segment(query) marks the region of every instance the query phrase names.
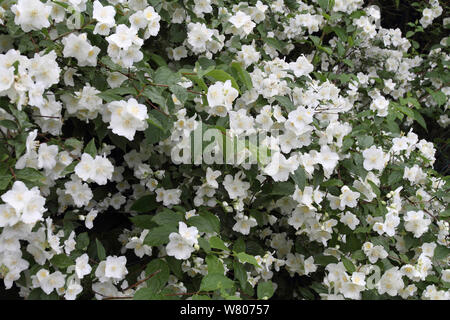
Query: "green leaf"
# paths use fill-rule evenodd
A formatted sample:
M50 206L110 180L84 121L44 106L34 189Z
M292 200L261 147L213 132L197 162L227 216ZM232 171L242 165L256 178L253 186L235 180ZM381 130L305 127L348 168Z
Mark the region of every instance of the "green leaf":
M166 66L167 66L167 64L164 59L160 56L156 54L152 53L149 53L149 55L150 59L156 63L159 67Z
M61 269L65 269L70 266L74 265L75 263L70 257L65 254L60 254L53 256L53 257L50 261L52 265L56 267Z
M63 176L65 176L69 174L73 173L76 166L79 162L80 161L73 161L73 162L64 168L60 175Z
M182 270L182 265L183 261L181 260L179 260L171 256L166 256L165 259L166 260L170 270L177 278L181 280L183 277L184 272Z
M180 103L184 105L188 97L188 93L186 89L187 88L182 87L179 85L175 84L170 86L169 89L176 97L180 102Z
M240 253L236 253L236 257L238 258L240 262L245 263L249 263L257 267L260 267L255 257L251 255L247 254L243 252L238 252Z
M214 291L221 288L224 289L228 289L233 287L234 285L234 281L221 274L213 273L214 274L209 274L204 277L201 282L200 289L200 291Z
M95 143L95 138L92 138L88 144L86 146L84 150L84 153L89 153L87 154L91 155L94 159L97 154L97 149Z
M434 259L439 260L443 260L447 259L449 254L450 254L450 248L447 247L442 245L437 245L434 252Z
M155 294L162 290L166 284L169 278L170 272L167 262L161 259L155 259L150 262L147 266L145 272L147 276L153 275L147 282L147 288L153 291L154 295Z
M236 252L245 252L246 250L246 245L243 237L239 237L236 241L234 241L233 247L233 251Z
M166 66L160 66L156 71L153 77L153 81L157 84L172 85L177 83L181 81L181 76L177 73L174 72Z
M136 215L138 216L130 217L130 219L135 226L144 229L150 229L154 227L155 227L155 223L153 221L153 216L149 215Z
M134 211L142 213L143 212L147 212L151 211L155 209L159 206L157 202L156 203L156 199L155 195L144 195L136 201L133 204L130 208L131 211Z
M178 227L178 223L183 220L183 214L180 212L175 212L166 208L163 208L163 210L154 216L152 220L159 225L174 225Z
M295 187L293 183L289 182L277 182L279 183L275 183L271 186L271 190L270 194L275 195L291 195L294 193L295 189Z
M342 261L347 271L351 274L356 271L356 267L354 265L348 258L344 257L342 257Z
M84 233L79 234L76 239L76 249L83 250L85 250L89 245L90 239L89 241L89 236L87 232L82 232Z
M378 198L380 197L381 193L381 192L377 185L371 181L369 180L366 181L369 183L377 197Z
M45 178L43 174L37 170L32 168L27 167L23 169L15 171L16 179L22 181L27 184L27 183L34 186L42 186L44 185L43 181L45 181Z
M157 296L152 288L139 288L135 293L133 297L133 300L156 300L157 298Z
M163 225L165 226L161 226L151 229L146 237L144 241L144 244L146 244L150 246L157 246L165 244L169 242L169 237L170 233L175 232L179 231L178 230L177 226L173 225Z
M104 247L101 242L97 239L96 240L97 255L100 261L101 260L105 260L106 258L106 252Z
M198 216L194 216L188 219L187 222L190 226L195 226L200 232L211 233L215 232L218 233L220 232L220 220L213 214L209 212L205 211L202 211Z
M303 166L300 165L297 169L291 176L297 186L300 190L304 190L306 183L306 173L303 167Z
M214 69L205 74L207 76L209 76L219 81L224 82L228 80L230 80L233 88L234 88L240 92L239 87L235 79L228 73L223 70L218 69Z
M77 139L73 138L69 138L63 142L65 147L69 148L69 150L81 150L83 146L83 142Z
M117 88L109 89L97 94L97 96L101 98L108 103L115 101L119 101L123 99L122 95L129 95L129 94L133 95L137 95L137 93L136 89L129 87L121 87Z
M170 136L171 132L170 129L172 128L173 124L169 117L156 110L150 110L149 117L153 123L149 121L152 125L148 126L148 128L144 131L145 137L145 143L152 144L156 143Z
M148 116L147 122L151 125L152 125L163 131L167 130L166 129L155 116L151 113L149 113Z
M441 212L439 215L440 218L446 218L450 217L450 208L448 209L447 209Z
M281 52L284 48L285 47L285 43L275 38L267 37L263 39L265 43Z
M346 42L348 38L346 31L342 28L337 26L332 28L333 30L338 36L341 40L341 41Z
M225 270L223 264L216 255L208 255L205 260L207 264L208 268L208 274L217 274L224 275Z
M250 76L247 71L243 68L242 68L241 64L237 62L233 62L231 65L231 66L237 73L239 77L239 80L246 86L247 90L249 90L253 88L252 81Z
M273 296L274 292L274 288L273 283L269 280L270 281L263 282L259 282L257 288L257 295L258 299L266 300L271 298Z
M240 283L241 288L245 288L247 281L247 273L245 268L243 264L238 262L239 261L233 261L233 267L234 275L235 279L239 281Z
M215 236L214 236L209 239L209 243L211 247L212 248L219 249L225 251L229 251L229 249L225 244L219 237Z
M6 120L0 120L0 126L2 126L8 129L12 130L16 130L18 128L16 123L14 121L5 119Z
M357 136L356 138L358 142L359 147L363 149L364 149L368 148L374 144L374 140L372 136L369 136L366 135L362 136Z
M287 111L291 111L295 109L294 105L288 97L284 96L282 96L276 95L274 98L279 104L287 109Z
M322 10L326 11L328 7L328 0L317 0L317 2L322 9Z
M324 187L328 187L335 186L339 187L343 186L343 184L342 180L338 179L331 179L321 183L321 186Z
M5 190L8 186L10 182L12 179L12 175L10 174L0 174L0 191L3 190Z
M414 117L413 118L426 130L427 130L427 126L425 120L421 114L416 110L413 110Z
M314 257L314 262L317 264L324 266L326 266L331 263L338 263L338 259L336 257L329 255L318 255Z

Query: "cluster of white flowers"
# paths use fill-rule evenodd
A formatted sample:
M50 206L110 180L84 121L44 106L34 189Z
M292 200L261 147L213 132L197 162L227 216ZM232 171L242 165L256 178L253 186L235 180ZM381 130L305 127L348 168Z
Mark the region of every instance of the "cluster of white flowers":
M140 104L135 98L131 98L127 101L115 101L108 104L107 108L109 113L105 112L103 115L103 120L110 123L109 128L118 135L126 137L129 140L133 140L136 132L145 130L148 126L147 119L148 119L147 108L144 104Z
M198 276L236 277L234 298L260 284L285 287L291 278L313 275L311 288L284 290L297 299L319 295L324 299L363 299L372 294L407 299L450 299L447 286L450 281L449 256L448 181L434 170L441 150L431 142L419 137L418 125L429 129L431 116L444 128L450 123L448 115L450 88L447 80L448 36L423 49L413 35L441 23L443 8L437 0L430 1L411 35L383 27L382 10L361 0L224 2L208 0L148 2L143 0L69 0L59 1L19 0L0 6L0 215L0 277L8 289L17 285L23 298L44 295L72 300L84 294L97 298L128 298L145 293L151 269L157 264L161 286L156 296L183 294L197 285ZM129 258L135 254L137 264L151 263L137 276ZM128 221L111 232L109 221ZM237 142L228 149L224 147L230 141Z
M419 21L424 28L426 28L433 23L433 20L441 15L443 11L443 8L439 5L439 1L435 0L432 0L431 2L430 0L431 8L426 8L423 10L421 19Z

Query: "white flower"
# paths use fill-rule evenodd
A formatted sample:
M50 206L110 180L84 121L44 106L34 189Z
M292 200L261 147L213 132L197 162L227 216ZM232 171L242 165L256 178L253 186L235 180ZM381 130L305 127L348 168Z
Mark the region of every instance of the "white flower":
M381 171L383 170L387 161L387 160L386 156L381 148L378 148L374 146L371 146L370 148L363 151L363 155L364 159L363 166L367 171L373 170L373 169Z
M134 44L141 46L144 41L138 37L136 29L128 27L124 24L121 24L116 27L115 33L105 39L110 43L122 49L126 50L130 48Z
M180 260L184 260L188 259L191 255L191 253L195 251L194 247L183 237L178 233L173 232L169 236L169 242L166 247L166 251L169 256L173 256L177 259Z
M52 7L37 0L18 0L17 4L13 5L10 10L15 14L14 24L20 25L24 32L29 32L33 30L39 30L50 26L49 18Z
M330 173L333 171L337 164L339 160L339 155L331 150L327 145L321 147L321 150L319 154L318 152L317 159L317 163L321 164L325 171L329 172Z
M358 225L360 221L359 220L355 215L348 211L346 213L341 216L340 221L341 222L346 225L352 230L355 230L356 226Z
M179 233L185 240L187 242L193 245L197 244L198 242L197 237L198 239L198 230L195 226L189 227L183 222L180 221L179 224Z
M99 211L92 209L85 218L85 224L86 228L91 229L93 228L93 222L96 217L97 217L98 212Z
M236 99L238 95L238 91L232 87L230 79L223 82L219 81L212 85L208 89L207 98L210 109L212 107L211 114L221 116L226 116L227 112L232 109L232 102Z
M34 187L29 190L23 182L19 181L15 181L11 189L0 197L2 200L16 211L16 214L20 214L20 219L25 223L33 224L42 219L43 214L46 210L44 207L45 202L45 198L41 196L38 188ZM6 215L10 215L11 210L6 207L7 212ZM10 217L10 223L15 220L13 217Z
M22 213L21 220L25 223L33 224L40 220L42 220L43 214L46 210L44 206L45 204L45 199L38 192L34 192L30 197L26 199L26 204L23 209Z
M234 177L230 175L225 176L223 183L223 184L229 195L230 199L235 199L241 197L246 197L247 195L247 191L250 187L250 183L242 181L241 179L244 175L243 172L238 172Z
M108 108L111 113L111 119L109 127L113 132L117 134L126 137L129 141L133 140L136 131L141 131L145 130L148 126L146 121L148 118L147 110L146 106L138 103L134 98L130 98L127 102L122 100L123 101L114 101L108 104Z
M289 177L289 174L293 173L298 167L297 157L293 156L288 159L286 159L284 155L278 152L276 152L272 157L270 162L264 169L264 173L270 176L276 181L287 181Z
M118 281L122 280L128 272L126 266L126 264L127 260L125 256L108 256L106 260L105 269L105 276Z
M356 207L360 195L358 192L354 192L350 190L348 186L343 186L341 189L341 195L339 196L340 202L340 210L344 210L346 206L352 208Z
M73 280L72 280L67 287L64 297L67 300L75 300L77 295L81 293L83 291L83 287L78 283Z
M313 65L310 63L304 55L300 55L295 62L288 63L290 68L294 73L295 77L300 77L304 75L307 75L313 71L314 69Z
M215 180L221 175L221 171L218 170L214 171L209 167L208 166L206 173L206 180L209 186L216 189L218 188L218 182Z
M237 218L235 223L232 229L235 231L245 235L249 234L251 228L256 226L257 222L255 218L246 216L241 217L243 218Z
M14 67L7 68L1 67L0 68L0 92L8 90L12 85L14 82Z
M241 11L239 11L229 19L229 22L233 24L234 27L238 30L242 30L243 34L247 35L251 33L256 24L252 21L250 16Z
M90 273L92 269L88 262L89 261L89 257L86 253L82 255L75 260L75 271L79 279L81 279L86 275L90 274Z
M152 253L152 248L144 243L144 241L149 232L150 231L146 229L144 230L143 230L139 238L137 237L132 237L126 245L125 247L128 249L134 249L135 255L141 258L145 255L149 255L149 257Z
M419 238L424 232L428 231L428 227L431 223L431 219L423 217L425 216L425 215L424 211L420 210L418 211L408 211L404 217L405 225L405 230L413 233L415 238Z
M58 146L54 145L49 146L45 143L41 143L39 147L38 154L38 167L40 168L49 169L49 170L53 168L56 164L56 156L58 153Z
M402 275L398 268L399 267L392 267L384 273L380 280L376 285L379 294L387 293L391 296L396 296L400 290L404 288L404 283L402 279Z
M207 28L206 25L199 22L195 23L189 23L187 27L188 27L188 35L187 42L192 46L194 51L200 53L206 51L206 42L211 40L213 35L213 31Z
M109 27L113 27L115 24L115 11L114 7L110 6L103 6L100 2L96 0L93 5L93 18L96 19L99 23L107 25Z
M0 204L0 227L4 227L11 226L15 225L20 219L20 216L15 209L11 205L7 204Z
M254 120L252 116L245 114L248 112L244 109L240 109L237 111L229 111L230 126L230 130L232 134L237 135L243 134L248 135L254 132L253 126Z

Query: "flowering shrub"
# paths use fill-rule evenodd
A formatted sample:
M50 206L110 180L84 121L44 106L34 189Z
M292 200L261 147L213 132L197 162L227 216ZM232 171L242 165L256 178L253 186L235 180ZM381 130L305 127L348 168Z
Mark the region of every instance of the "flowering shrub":
M358 0L267 1L189 0L184 1L134 0L3 0L0 9L0 275L6 288L20 288L19 295L27 299L248 299L252 298L311 299L450 299L449 197L450 179L434 170L436 148L432 142L420 138L414 131L449 125L449 37L442 37L450 25L445 5L435 0L412 4L420 18L408 23L408 33L383 27L381 7ZM420 43L429 31L435 43Z

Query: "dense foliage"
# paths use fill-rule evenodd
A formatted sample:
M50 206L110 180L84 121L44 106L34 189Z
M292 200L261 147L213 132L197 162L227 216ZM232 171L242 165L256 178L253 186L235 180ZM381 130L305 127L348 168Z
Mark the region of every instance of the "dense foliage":
M448 138L450 81L449 67L448 4L439 1L285 0L232 1L224 0L0 0L0 274L5 288L27 299L450 299L449 192Z

